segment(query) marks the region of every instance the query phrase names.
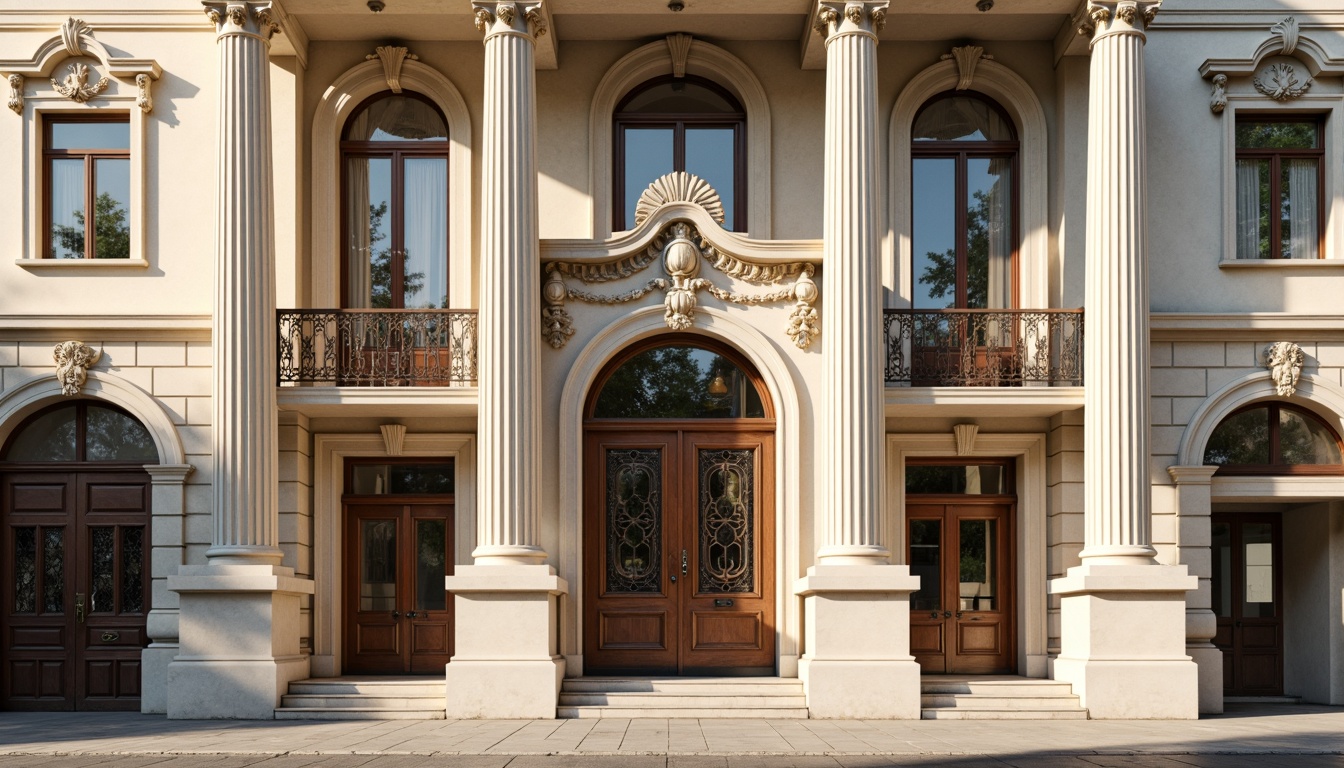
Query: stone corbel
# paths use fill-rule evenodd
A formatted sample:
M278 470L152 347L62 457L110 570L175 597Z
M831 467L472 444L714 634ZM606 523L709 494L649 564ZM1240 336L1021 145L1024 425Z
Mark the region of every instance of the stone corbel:
M975 454L975 446L979 428L978 425L966 423L954 425L953 430L956 447L956 452L958 456L969 456Z
M673 78L685 78L688 58L693 39L691 34L679 33L667 36L666 41L668 46L672 69Z
M71 340L54 345L53 358L56 364L55 374L62 387L62 391L65 396L79 396L86 381L88 369L100 359L102 351L93 349L81 341Z
M1293 55L1296 50L1299 41L1300 33L1299 25L1295 17L1290 16L1271 26L1271 32L1279 36L1281 45L1280 54L1285 55Z
M940 60L955 60L958 70L959 78L954 90L967 90L971 87L976 67L981 60L993 60L993 56L985 54L980 46L970 45L952 48L950 53L941 55Z
M390 90L394 93L401 93L400 74L405 60L418 61L418 56L409 52L405 46L376 46L375 53L366 55L365 60L380 60L384 72L384 76Z
M406 426L394 423L381 425L380 430L385 446L385 453L389 456L401 456L403 452L404 440L407 430Z
M1210 97L1210 109L1216 115L1221 115L1225 108L1228 100L1226 91L1227 83L1227 75L1219 73L1212 78L1212 89Z
M7 106L17 114L22 114L24 103L23 87L24 81L24 77L19 74L10 74L7 79L11 90Z
M1264 352L1264 363L1275 385L1276 393L1281 397L1290 397L1295 393L1305 361L1305 355L1300 346L1293 342L1281 341L1269 345Z

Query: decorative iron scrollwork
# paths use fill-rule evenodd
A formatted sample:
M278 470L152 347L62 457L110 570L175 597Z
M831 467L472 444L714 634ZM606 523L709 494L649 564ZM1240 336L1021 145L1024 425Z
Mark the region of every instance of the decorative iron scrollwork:
M884 317L886 348L885 380L889 384L908 384L914 386L1019 386L1030 381L1060 386L1081 386L1083 377L1083 315L1081 310L886 310Z
M755 556L755 449L750 449L699 450L698 558L699 566L698 591L713 593L752 593L755 588L754 560Z
M315 384L341 386L394 386L402 385L473 386L477 376L477 314L473 311L441 310L285 310L278 313L278 379L283 384Z
M661 591L662 497L662 454L658 449L620 449L608 451L606 457L607 533L606 592L623 593L657 593Z

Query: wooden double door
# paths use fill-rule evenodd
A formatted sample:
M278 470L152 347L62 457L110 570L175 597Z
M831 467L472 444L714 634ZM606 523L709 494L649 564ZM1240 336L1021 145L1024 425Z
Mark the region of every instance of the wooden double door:
M3 497L0 568L0 630L3 634L0 708L11 710L140 710L141 650L147 645L146 618L150 608L149 534L150 478L141 468L85 472L19 471L0 474L0 493Z
M1014 507L1011 501L966 497L944 500L907 496L906 508L908 560L912 574L921 577L921 588L911 596L910 611L911 651L924 674L1002 674L1014 672L1014 617L1012 552Z
M584 634L585 674L774 675L776 645L774 563L773 432L735 430L726 425L677 427L669 423L664 430L590 427L585 439Z
M453 504L440 499L426 500L345 501L344 556L344 641L343 672L377 674L442 674L453 650L453 616L451 597L445 590L445 576L451 575L453 559Z
M1213 642L1223 653L1224 695L1256 696L1283 695L1283 629L1282 550L1280 516L1275 514L1214 514L1211 519L1213 576L1212 590L1217 629Z

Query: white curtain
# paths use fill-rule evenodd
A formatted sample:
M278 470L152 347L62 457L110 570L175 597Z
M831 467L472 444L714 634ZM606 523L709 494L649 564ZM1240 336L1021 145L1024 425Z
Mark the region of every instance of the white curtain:
M84 180L84 162L80 160L53 160L51 176L51 223L53 231L51 245L53 258L83 258L85 225L80 219L84 214L85 199ZM60 238L58 232L77 233L77 237Z
M1014 249L1012 211L1012 196L1013 182L1011 170L1012 163L1010 158L992 158L989 165L989 173L995 179L990 188L988 199L988 219L986 223L988 238L988 292L986 309L1012 308L1012 258Z
M1290 250L1284 256L1295 259L1317 259L1319 243L1317 182L1318 178L1317 159L1286 159L1282 161L1287 169L1289 204L1289 231L1287 235Z
M404 233L405 267L404 274L406 283L405 304L406 308L447 308L447 158L415 158L405 160L404 173L405 179L404 200L405 212ZM410 289L414 281L419 283L419 290L413 294Z
M348 233L347 254L347 269L348 293L345 305L350 308L368 308L371 302L371 240L370 217L369 160L365 158L350 158L347 162L346 184L347 212L346 217Z
M1261 233L1260 229L1261 209L1261 174L1262 160L1238 160L1236 164L1236 205L1237 213L1236 236L1236 258L1241 259L1252 259L1261 258Z

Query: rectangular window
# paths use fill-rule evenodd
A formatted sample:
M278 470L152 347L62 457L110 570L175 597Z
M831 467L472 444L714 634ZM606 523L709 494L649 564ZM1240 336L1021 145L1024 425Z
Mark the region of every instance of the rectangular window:
M56 259L126 259L130 257L130 127L127 115L100 116L95 117L62 116L47 119L44 124L43 160L45 177L43 209L45 234L44 257Z
M1236 127L1236 254L1238 259L1317 259L1322 257L1323 229L1324 149L1319 119L1296 116L1284 117L1238 116Z

